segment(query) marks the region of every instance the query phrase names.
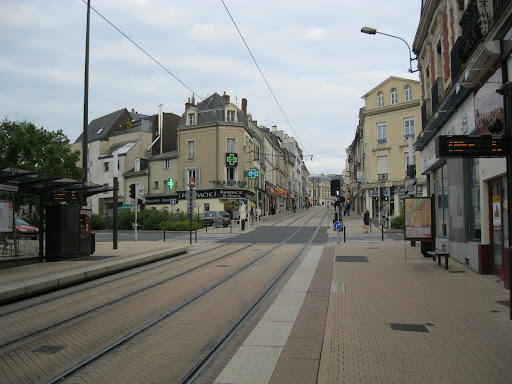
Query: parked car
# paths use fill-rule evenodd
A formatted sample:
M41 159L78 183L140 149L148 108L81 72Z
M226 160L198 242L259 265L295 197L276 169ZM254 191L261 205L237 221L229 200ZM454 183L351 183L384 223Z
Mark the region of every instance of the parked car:
M231 219L229 213L225 211L208 211L199 215L199 219L202 221L204 226L226 227L230 225Z
M37 239L39 234L39 229L29 224L25 221L21 219L15 219L15 223L17 235L18 238L24 238Z

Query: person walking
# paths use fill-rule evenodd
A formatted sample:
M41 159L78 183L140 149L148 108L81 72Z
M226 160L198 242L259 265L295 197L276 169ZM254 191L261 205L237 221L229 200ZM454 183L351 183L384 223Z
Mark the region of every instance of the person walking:
M254 225L254 218L255 214L254 209L255 208L251 207L250 214L251 220L251 224Z
M347 213L347 216L350 216L350 210L351 206L350 201L347 201L346 209Z
M370 214L368 209L367 209L364 214L363 219L363 226L365 230L365 233L369 233L370 218Z

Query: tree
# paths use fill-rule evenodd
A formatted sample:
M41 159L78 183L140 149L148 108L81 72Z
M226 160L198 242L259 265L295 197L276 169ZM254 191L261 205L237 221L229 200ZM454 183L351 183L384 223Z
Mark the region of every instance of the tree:
M59 130L55 132L47 131L42 128L37 128L33 123L24 121L11 121L4 119L0 124L0 165L43 173L71 179L83 180L83 170L77 166L80 159L80 151L71 151L69 139ZM29 214L32 214L32 206L38 206L39 202L35 196L17 196L16 201L16 208L25 205L29 205Z
M32 170L43 173L80 180L83 180L83 170L77 166L80 159L80 151L71 151L69 139L65 136L61 130L55 132L51 131L47 131L43 128L37 128L33 123L24 121L11 121L4 119L0 124L0 164L6 166L28 170Z

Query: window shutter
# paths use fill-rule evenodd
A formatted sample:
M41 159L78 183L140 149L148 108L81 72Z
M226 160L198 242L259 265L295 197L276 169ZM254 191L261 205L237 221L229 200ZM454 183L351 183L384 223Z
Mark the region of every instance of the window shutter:
M376 159L378 159L378 174L387 174L388 172L388 167L387 156L380 156Z
M181 172L182 183L181 188L183 189L187 189L188 187L188 183L186 181L186 172L187 172L186 170L182 170Z
M195 171L196 176L195 179L195 184L197 190L200 186L200 168L196 168Z

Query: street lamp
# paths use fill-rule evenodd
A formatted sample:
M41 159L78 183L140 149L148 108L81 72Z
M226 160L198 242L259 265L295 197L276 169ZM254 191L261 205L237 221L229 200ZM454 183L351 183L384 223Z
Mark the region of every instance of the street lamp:
M396 36L380 32L378 32L375 28L367 27L363 27L361 30L362 33L373 35L378 34L380 34L399 39L400 40L404 42L407 46L409 51L410 64L409 73L413 73L418 71L418 69L414 70L412 70L412 66L411 62L417 59L418 58L412 58L412 55L411 50L409 45L403 38Z

